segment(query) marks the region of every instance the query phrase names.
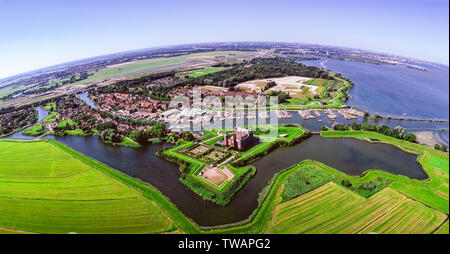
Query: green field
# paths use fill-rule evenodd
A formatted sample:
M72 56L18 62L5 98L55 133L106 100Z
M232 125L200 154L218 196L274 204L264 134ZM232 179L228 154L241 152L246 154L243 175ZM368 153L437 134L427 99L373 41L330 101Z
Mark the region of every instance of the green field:
M73 127L74 125L73 121L71 119L67 119L65 120L64 120L59 123L58 122L58 127L63 128L69 127Z
M33 126L28 128L23 131L22 134L26 136L39 136L45 133L45 128L41 125L35 125Z
M0 98L8 95L18 91L24 91L37 84L33 83L25 86L17 85L5 87L0 87Z
M196 78L205 75L221 71L225 70L227 68L204 68L206 69L202 69L190 71L179 73L180 76L188 76L191 78Z
M57 118L58 113L56 111L52 111L54 112L49 113L49 115L42 120L42 123L48 123L57 121L56 116Z
M432 233L447 218L445 214L412 200L389 188L385 189L367 199L351 192L333 183L329 183L294 199L277 205L274 211L273 221L266 232L271 233L281 233L296 234L300 233L319 234L381 233L397 234L402 233L420 233L425 234Z
M192 61L204 59L213 58L217 56L226 56L231 54L240 55L248 54L250 52L232 51L215 51L211 52L198 53L166 58L157 58L126 63L121 65L112 66L100 69L97 71L90 72L91 75L86 79L70 84L75 85L85 84L91 82L99 81L104 79L111 78L121 75L128 74L141 71L149 70L157 68L165 67L178 64L186 63Z
M51 142L16 142L0 141L0 206L0 228L7 230L19 230L38 233L156 233L174 230L174 226L155 203L145 197L139 192L117 181L113 178L86 164L60 149Z

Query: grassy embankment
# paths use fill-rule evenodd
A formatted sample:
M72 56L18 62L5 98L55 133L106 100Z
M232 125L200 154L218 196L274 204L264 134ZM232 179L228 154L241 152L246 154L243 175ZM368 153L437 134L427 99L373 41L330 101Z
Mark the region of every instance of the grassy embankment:
M23 135L28 136L39 136L45 133L45 128L41 125L37 124L39 125L34 125L29 128L25 129L22 133Z

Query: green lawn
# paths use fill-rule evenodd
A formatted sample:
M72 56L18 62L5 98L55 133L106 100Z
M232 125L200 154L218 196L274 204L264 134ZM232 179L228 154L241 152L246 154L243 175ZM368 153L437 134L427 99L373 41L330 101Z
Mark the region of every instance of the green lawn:
M59 123L58 122L58 127L62 128L66 128L68 126L72 127L73 125L74 127L74 124L71 119L67 119L65 120L64 120Z
M56 120L56 116L59 114L55 111L51 112L47 117L46 116L42 122L44 123L55 122Z
M25 129L22 133L23 135L28 136L39 136L45 133L45 128L41 125L34 125L29 128Z
M56 103L54 102L49 102L51 103L47 103L45 106L41 107L47 111L56 111Z
M180 73L179 75L184 76L188 76L191 78L196 78L205 75L221 71L225 70L227 68L204 68L206 69L202 69L185 72Z
M127 186L93 167L84 163L58 147L52 142L16 142L0 141L0 206L0 228L7 230L19 230L38 233L156 233L174 230L174 226L168 218L161 212L161 208L134 189Z

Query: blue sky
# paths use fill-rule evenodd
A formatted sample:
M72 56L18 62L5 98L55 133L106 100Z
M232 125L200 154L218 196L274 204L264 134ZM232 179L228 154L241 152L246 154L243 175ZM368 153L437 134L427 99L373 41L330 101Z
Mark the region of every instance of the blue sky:
M396 0L367 0L311 1L307 0L289 1L279 0L237 1L233 0L221 1L185 1L167 0L163 1L81 0L32 0L0 0L0 78L68 61L105 54L128 50L158 46L197 42L230 41L278 41L315 43L359 48L395 54L442 63L448 65L449 61L449 1L429 0Z

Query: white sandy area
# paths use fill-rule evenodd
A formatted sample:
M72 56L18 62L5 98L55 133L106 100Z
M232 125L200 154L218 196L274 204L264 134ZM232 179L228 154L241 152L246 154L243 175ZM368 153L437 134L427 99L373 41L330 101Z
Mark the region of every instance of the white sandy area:
M434 147L435 144L445 144L446 142L441 139L438 134L431 131L420 131L416 132L412 132L417 136L417 141L420 143L424 144L431 147Z
M287 92L292 95L293 94L302 93L302 87L308 87L309 91L313 94L315 94L318 86L305 84L307 81L312 79L312 78L296 76L289 76L287 77L277 78L261 79L244 82L237 85L236 88L243 90L257 92L261 92L265 85L269 82L274 81L277 85L271 88L266 92L275 91L280 91Z

